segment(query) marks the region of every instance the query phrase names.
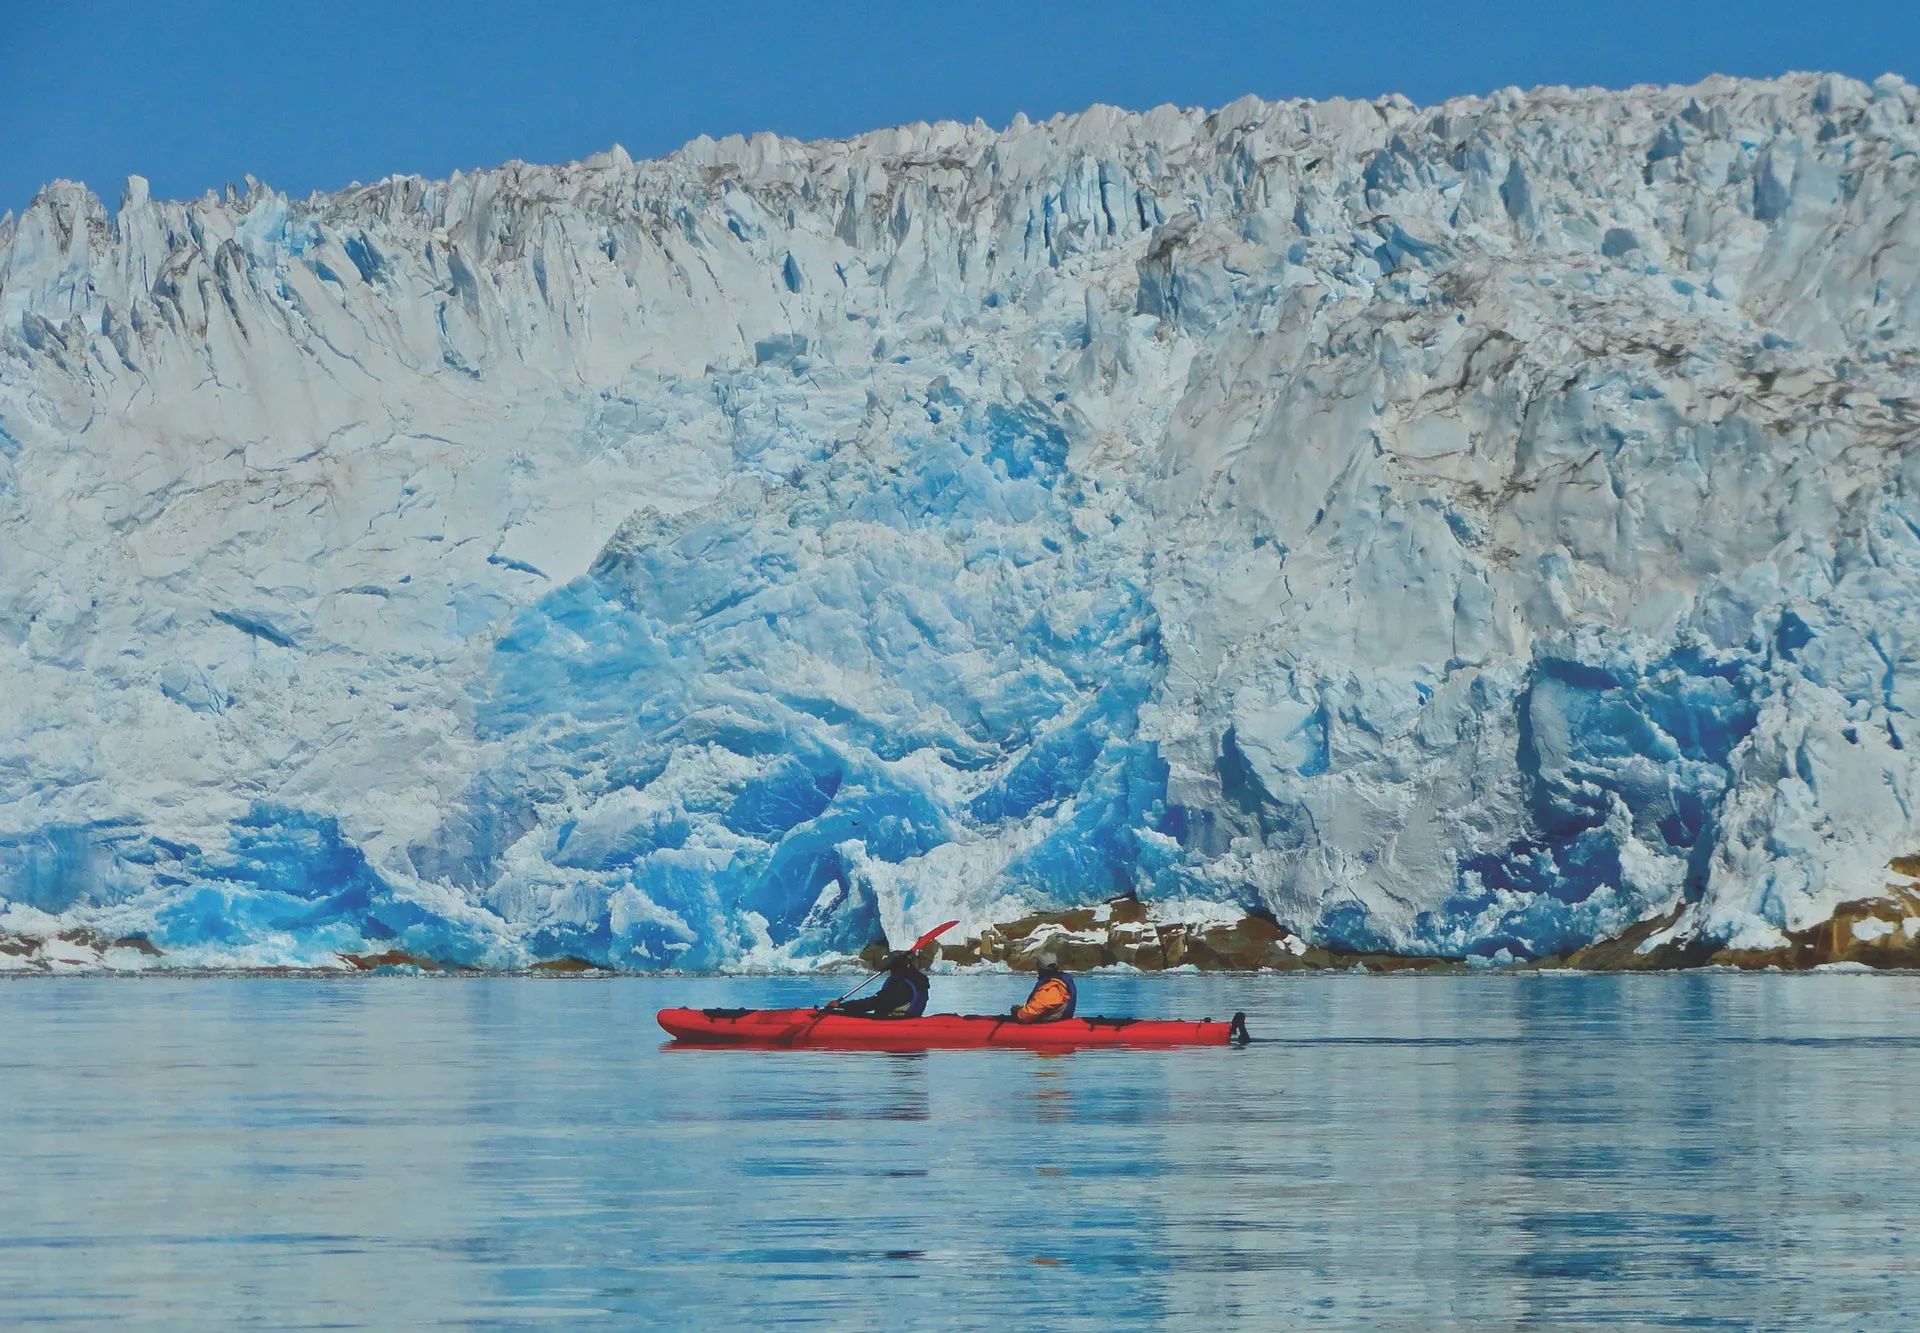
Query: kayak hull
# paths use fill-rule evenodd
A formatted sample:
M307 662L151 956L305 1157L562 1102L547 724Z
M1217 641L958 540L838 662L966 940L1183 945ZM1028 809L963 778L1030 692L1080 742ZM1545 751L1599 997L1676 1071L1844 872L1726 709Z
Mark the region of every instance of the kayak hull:
M804 1009L766 1010L669 1008L656 1015L662 1028L678 1041L688 1044L893 1050L1001 1047L1044 1049L1101 1046L1161 1047L1230 1044L1230 1022L1075 1018L1035 1024L1018 1023L1005 1016L938 1014L912 1018L874 1018Z

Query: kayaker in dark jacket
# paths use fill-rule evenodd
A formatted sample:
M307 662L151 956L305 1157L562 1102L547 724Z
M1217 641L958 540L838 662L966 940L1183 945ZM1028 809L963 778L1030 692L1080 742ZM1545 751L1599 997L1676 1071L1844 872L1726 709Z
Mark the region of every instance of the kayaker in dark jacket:
M827 1007L841 1013L877 1017L919 1017L925 1010L929 996L929 979L919 967L913 955L896 951L888 956L885 963L888 975L880 990L868 999L832 1002Z
M1054 955L1045 952L1039 957L1036 983L1025 1004L1014 1006L1010 1013L1014 1020L1023 1023L1038 1023L1056 1021L1072 1017L1077 999L1077 992L1072 979L1060 968Z

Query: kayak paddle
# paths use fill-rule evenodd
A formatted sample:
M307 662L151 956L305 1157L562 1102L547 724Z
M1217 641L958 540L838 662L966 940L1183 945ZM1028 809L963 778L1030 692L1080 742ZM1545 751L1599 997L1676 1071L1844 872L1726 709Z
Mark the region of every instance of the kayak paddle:
M940 924L919 937L910 948L901 952L916 954L924 947L958 923L957 919ZM829 1004L837 1004L855 994L876 979L885 974L885 969L873 973Z

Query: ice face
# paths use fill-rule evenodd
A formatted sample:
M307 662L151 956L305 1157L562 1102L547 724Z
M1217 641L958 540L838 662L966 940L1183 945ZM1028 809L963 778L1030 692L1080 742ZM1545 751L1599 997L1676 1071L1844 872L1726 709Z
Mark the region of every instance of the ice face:
M882 450L823 454L798 465L778 489L749 480L710 505L670 518L642 515L623 526L585 577L542 598L506 625L475 695L476 734L496 750L495 781L432 848L465 857L460 867L504 919L542 923L533 947L637 964L713 965L754 953L856 949L902 919L964 905L984 912L997 896L1052 905L1133 884L1134 831L1160 821L1166 766L1139 736L1139 714L1164 666L1138 548L1110 533L1074 531L1078 483L1066 465L1066 438L1042 416L992 406L973 414L954 393L920 404L918 422L895 421ZM912 869L937 848L964 841L982 855L1017 834L979 883L921 884ZM463 830L501 815L500 774L530 831L509 845L477 845Z
M1500 959L1557 953L1674 909L1699 938L1763 944L1883 885L1890 858L1920 849L1911 809L1920 547L1913 394L1920 336L1920 97L1904 82L1802 77L1614 94L1547 89L1444 104L1240 102L1215 113L1097 109L1040 124L911 126L837 143L704 139L657 163L618 154L291 200L262 187L168 204L131 180L115 212L78 185L55 184L0 234L0 930L142 932L188 963L310 963L387 950L482 966L571 953L623 967L797 966L956 915L968 928L1121 893L1266 911L1313 942Z

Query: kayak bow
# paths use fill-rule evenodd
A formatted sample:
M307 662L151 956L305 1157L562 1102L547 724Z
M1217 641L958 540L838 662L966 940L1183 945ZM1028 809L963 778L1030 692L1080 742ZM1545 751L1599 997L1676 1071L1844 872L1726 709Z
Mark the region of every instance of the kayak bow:
M658 1011L658 1023L678 1041L691 1044L895 1050L992 1047L1055 1048L1086 1046L1148 1046L1223 1045L1246 1040L1244 1016L1236 1013L1232 1022L1161 1020L1092 1017L1023 1024L1004 1016L936 1014L912 1018L878 1018L811 1009L764 1010L671 1008Z

